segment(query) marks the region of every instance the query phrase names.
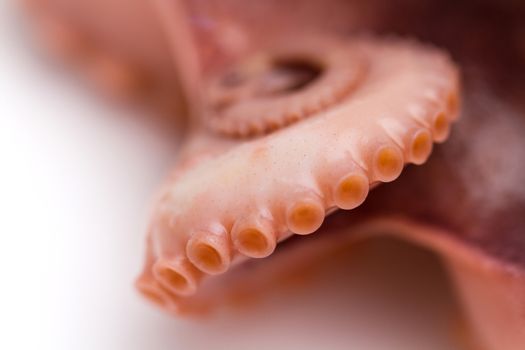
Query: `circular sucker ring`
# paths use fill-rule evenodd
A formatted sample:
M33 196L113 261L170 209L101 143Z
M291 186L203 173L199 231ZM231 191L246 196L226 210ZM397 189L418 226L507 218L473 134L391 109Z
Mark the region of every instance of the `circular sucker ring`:
M208 85L205 96L206 106L205 121L215 132L232 137L251 137L266 134L327 109L349 95L358 85L366 71L365 59L360 52L347 43L316 43L297 47L283 48L252 56L232 67L223 74L212 78Z

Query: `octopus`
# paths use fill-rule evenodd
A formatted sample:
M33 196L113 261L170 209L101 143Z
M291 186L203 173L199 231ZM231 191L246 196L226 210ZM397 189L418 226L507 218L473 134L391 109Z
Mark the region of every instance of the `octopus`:
M29 0L24 2L34 21L36 33L47 50L75 67L100 89L112 95L148 105L185 121L185 137L174 169L158 194L147 236L145 265L135 285L146 298L169 312L182 315L203 312L228 303L241 295L254 295L277 286L283 278L317 263L357 242L377 236L390 235L427 248L439 254L454 282L465 313L473 348L515 350L525 347L525 104L525 34L525 6L518 1L395 1L277 1L121 0L101 1Z

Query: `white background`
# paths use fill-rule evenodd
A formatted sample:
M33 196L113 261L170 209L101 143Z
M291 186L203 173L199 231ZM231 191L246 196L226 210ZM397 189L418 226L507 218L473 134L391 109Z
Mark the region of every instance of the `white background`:
M17 7L2 0L0 11L0 349L95 349L99 350L166 349L367 349L440 350L453 349L447 336L455 323L450 309L452 301L443 275L432 256L405 246L393 246L390 264L379 264L375 258L384 257L384 246L365 248L371 251L371 257L358 258L352 274L343 269L335 269L319 281L322 286L293 292L277 292L262 305L247 313L231 311L206 320L192 321L175 319L160 312L139 298L131 285L142 264L143 235L146 226L151 195L173 162L177 147L175 131L156 126L145 113L107 102L88 88L70 71L63 71L57 63L42 58ZM401 272L404 276L400 281L396 276Z

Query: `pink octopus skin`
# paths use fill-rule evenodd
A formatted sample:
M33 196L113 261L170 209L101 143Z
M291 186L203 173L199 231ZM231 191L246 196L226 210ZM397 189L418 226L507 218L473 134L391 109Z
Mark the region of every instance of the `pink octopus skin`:
M456 284L475 349L522 349L525 345L525 192L522 184L525 155L524 87L524 6L511 1L500 3L485 1L452 5L446 2L404 0L397 3L337 1L284 1L250 2L230 0L212 2L159 0L147 11L117 13L107 12L108 24L114 18L122 22L116 38L111 24L102 32L90 17L100 12L100 5L47 0L47 10L60 20L67 19L88 33L101 33L94 39L103 54L108 47L121 48L119 55L136 62L146 52L151 58L139 60L142 68L152 71L168 92L186 99L192 117L188 137L172 176L161 190L148 235L145 267L136 285L143 294L172 313L193 313L234 301L240 295L254 295L276 286L278 281L356 241L376 235L389 234L429 248L441 256ZM283 98L283 105L275 108L275 95L264 101L278 118L270 119L254 105L260 87L274 93L284 75L284 83L302 78L293 69L272 75L272 67L264 57L276 55L283 51L324 58L336 50L348 59L347 89L336 99L321 99L317 108L291 113L290 99ZM406 33L447 47L464 71L462 115L448 141L438 146L423 167L408 166L394 183L376 185L396 179L405 163L424 163L432 147L427 136L420 158L413 155L415 135L424 134L441 143L448 137L448 125L458 117L459 79L453 62L438 49L400 39L344 38L349 32L359 29ZM233 68L233 77L245 74L245 81L256 82L229 95L221 82L229 82ZM130 42L126 29L133 23L149 37ZM346 175L352 175L352 191L341 191ZM324 219L334 208L353 209L350 213L339 211ZM385 147L390 150L382 161L376 154ZM155 63L165 61L170 51L174 66ZM292 232L303 235L313 233L306 237L290 238ZM163 29L151 33L151 22ZM83 22L80 9L90 9ZM304 48L321 47L320 54ZM243 241L243 228L252 229ZM137 0L137 8L150 8ZM312 102L311 96L296 103Z
M22 0L24 7L32 18L35 36L46 51L66 64L75 68L84 76L86 81L104 94L114 99L151 106L155 113L174 115L185 115L186 104L182 92L180 74L173 62L167 37L163 33L163 29L157 18L156 10L144 0L114 1Z

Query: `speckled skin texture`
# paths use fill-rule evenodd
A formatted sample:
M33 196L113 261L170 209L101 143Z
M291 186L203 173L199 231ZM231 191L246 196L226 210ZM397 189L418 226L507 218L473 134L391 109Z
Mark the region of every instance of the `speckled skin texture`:
M456 2L403 0L390 5L380 1L305 1L276 1L256 2L233 0L203 2L159 0L148 6L137 0L122 13L119 0L104 3L40 0L36 17L71 23L66 30L51 30L47 38L61 36L59 51L70 56L78 50L74 33L87 33L99 53L124 64L101 65L97 59L87 63L113 92L134 90L136 78L128 79L134 70L117 68L132 62L156 82L155 96L178 96L186 100L191 121L186 142L172 176L161 189L148 234L146 264L137 284L142 293L168 310L181 313L196 312L233 301L240 295L255 294L277 285L279 280L353 241L379 234L390 234L430 248L441 256L456 284L475 349L522 349L525 343L525 188L522 183L525 158L525 87L524 6L515 1L488 1ZM408 40L363 35L362 30L407 35L446 49L438 49ZM441 142L448 138L450 123L456 120L461 105L462 117L454 124L450 138L430 154L432 141ZM338 208L342 209L325 219L325 214ZM138 33L132 40L126 27Z

